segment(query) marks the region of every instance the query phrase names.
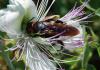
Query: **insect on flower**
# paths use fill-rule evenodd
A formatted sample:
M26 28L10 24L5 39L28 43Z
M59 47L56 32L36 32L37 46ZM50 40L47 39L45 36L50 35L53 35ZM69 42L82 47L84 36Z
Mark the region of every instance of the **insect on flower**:
M53 15L55 16L46 17L48 18L42 21L38 21L34 22L34 21L29 23L27 26L27 30L26 28L28 34L33 34L31 33L35 34L35 33L42 37L48 38L46 37L52 37L53 36L61 33L61 36L74 36L78 34L79 34L79 30L76 28L70 25L68 25L62 21L60 19L59 21L59 17L57 20L57 15Z
M83 39L84 39L82 28L80 24L81 22L85 22L84 20L91 16L91 15L86 16L82 16L86 14L82 11L87 4L88 1L85 1L82 5L78 7L74 6L75 7L63 17L60 18L59 16L55 15L47 17L46 16L52 5L55 1L56 0L52 0L48 7L49 0L38 0L36 5L32 0L9 0L9 6L8 4L6 9L4 9L0 10L0 30L7 33L10 39L8 40L12 39L16 40L16 46L8 49L5 51L14 51L15 53L15 58L18 60L24 59L26 65L26 69L27 69L27 65L30 69L31 70L55 70L57 69L56 65L57 63L61 69L61 67L59 63L60 60L56 59L51 53L49 48L51 48L56 52L57 52L56 47L55 49L54 45L59 45L59 43L62 48L62 46L66 49L70 49L82 46L84 43ZM25 27L22 31L22 28L24 24ZM52 62L56 62L56 64L55 64ZM28 20L33 19L30 21ZM51 58L53 59L50 59Z

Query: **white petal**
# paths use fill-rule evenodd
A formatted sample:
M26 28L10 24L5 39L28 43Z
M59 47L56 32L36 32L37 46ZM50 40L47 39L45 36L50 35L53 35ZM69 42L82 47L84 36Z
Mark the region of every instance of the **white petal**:
M24 14L25 13L23 8L20 4L16 2L16 5L13 1L13 4L11 4L7 5L7 8L2 10L0 10L0 22L1 20L0 25L0 30L8 33L9 34L13 35L17 35L21 33L20 27L21 29L21 24Z
M37 12L36 8L38 8L34 5L36 4L31 0L21 0L24 1L24 4L22 4L25 9L25 17L24 18L28 20L26 21L28 21L34 17L35 20L37 17ZM19 2L21 1L19 0L18 0Z
M9 2L9 6L8 4L6 9L4 9L0 10L0 22L1 20L0 25L0 30L8 33L9 36L13 36L20 35L22 33L21 30L21 24L23 19L25 18L28 20L26 22L30 20L28 19L30 19L34 16L35 18L36 13L34 13L35 11L35 4L31 1L33 0L10 0Z
M56 70L56 67L55 66L45 54L41 52L40 51L36 45L35 46L36 42L35 44L32 39L28 40L26 47L28 48L25 50L26 54L25 52L26 57L26 61L25 59L26 65L30 67L30 70Z

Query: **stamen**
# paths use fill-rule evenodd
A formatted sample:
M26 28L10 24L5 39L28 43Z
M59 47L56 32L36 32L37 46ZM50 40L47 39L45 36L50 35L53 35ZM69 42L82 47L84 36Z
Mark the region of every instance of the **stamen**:
M83 3L84 4L80 6L75 9L75 5L74 8L70 11L63 17L58 20L60 20L67 23L68 21L75 20L76 17L79 17L85 14L82 10L84 9L87 4L89 0L87 2L87 0ZM83 20L86 18L82 19ZM79 18L79 20L80 20L80 19Z
M59 36L66 32L65 29L64 31L54 36L47 38L50 39L51 39Z
M44 18L47 14L51 7L55 1L56 0L53 0L49 7L46 11L42 17L41 15L40 21L44 19Z
M39 19L42 15L42 13L43 15L45 11L48 3L48 0L44 1L46 0L42 0L42 1L37 11L38 11L38 16L37 14L38 18L39 21Z

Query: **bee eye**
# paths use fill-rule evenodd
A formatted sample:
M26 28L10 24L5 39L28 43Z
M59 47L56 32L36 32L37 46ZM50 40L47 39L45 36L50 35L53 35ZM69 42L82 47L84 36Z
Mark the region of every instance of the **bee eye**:
M37 22L35 27L37 31L40 31L46 28L46 24L45 26L44 22Z
M56 20L55 23L64 23L62 21L58 20Z

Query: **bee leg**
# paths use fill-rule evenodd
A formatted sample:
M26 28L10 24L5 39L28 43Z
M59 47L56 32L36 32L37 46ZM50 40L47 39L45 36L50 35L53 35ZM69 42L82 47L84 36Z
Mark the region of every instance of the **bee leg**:
M35 34L40 36L43 35L45 34L40 32L42 31L39 31Z
M52 39L60 36L66 32L65 29L64 31L54 36L48 38L51 39Z
M59 40L51 40L51 44L54 45L59 45L60 47L60 49L58 51L64 50L63 49L64 44L63 41Z
M59 40L57 40L57 43L61 45L61 47L59 51L64 49L63 48L64 45L63 41Z

